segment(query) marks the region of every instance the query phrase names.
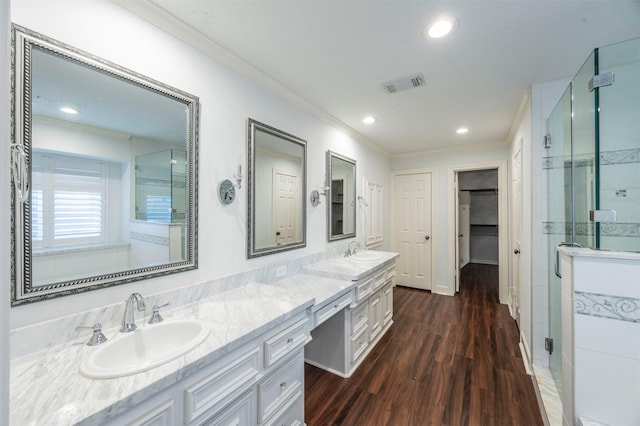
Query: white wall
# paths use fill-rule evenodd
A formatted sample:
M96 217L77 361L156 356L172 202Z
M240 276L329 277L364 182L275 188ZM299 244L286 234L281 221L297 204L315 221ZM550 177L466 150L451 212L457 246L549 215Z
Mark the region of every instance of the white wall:
M0 257L0 271L4 271L0 277L0 334L0 424L9 424L9 339L10 323L9 319L10 291L10 272L9 257L5 254L10 253L10 212L7 207L10 194L10 175L5 166L0 176L0 199L5 200L3 204L5 208L0 209L0 251L6 255ZM10 6L8 0L0 0L0 65L0 99L4 100L0 104L0 163L9 165L10 129L10 113L8 100L10 96L9 83L9 68L6 64L10 63L10 55L9 51L10 43L9 27L10 17Z
M391 170L396 171L416 169L428 169L433 172L432 183L433 214L432 233L432 239L437 241L438 247L431 248L435 255L435 261L436 275L432 287L433 292L452 295L455 291L451 273L449 273L447 265L456 263L454 259L450 259L449 240L446 235L450 222L456 220L455 214L451 214L448 210L447 177L448 170L452 167L461 168L474 165L499 161L506 161L508 157L508 144L496 144L463 150L455 149L420 153L403 156L394 156L391 160Z
M247 118L251 117L306 140L308 152L308 190L323 186L325 179L325 151L331 150L357 160L357 189L361 191L363 177L389 186L389 161L387 157L344 131L328 124L219 62L214 60L111 2L106 0L51 2L44 0L17 0L12 3L11 18L16 23L197 96L200 100L199 175L199 228L199 269L183 273L13 308L11 318L12 328L124 300L133 291L149 294L180 285L207 281L219 277L322 251L344 242L326 243L326 212L324 203L314 209L309 203L307 209L307 248L246 260L247 202L246 182L234 203L226 208L220 205L216 193L218 181L233 176L239 162L246 171ZM362 241L364 227L361 219L357 225L358 235ZM8 229L3 229L1 240L9 241ZM9 61L2 61L5 73ZM385 220L385 231L390 227Z

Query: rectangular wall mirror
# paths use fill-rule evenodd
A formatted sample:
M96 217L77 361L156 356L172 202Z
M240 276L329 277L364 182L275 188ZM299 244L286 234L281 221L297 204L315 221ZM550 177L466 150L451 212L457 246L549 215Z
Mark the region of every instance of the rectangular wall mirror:
M196 227L198 98L21 27L13 25L12 99L14 114L12 118L12 301L15 305L197 268Z
M331 241L355 237L356 217L356 161L331 151L327 151L327 179L328 183L327 204L327 220L328 240Z
M248 211L248 258L304 247L306 243L306 141L249 118L248 127L249 198Z

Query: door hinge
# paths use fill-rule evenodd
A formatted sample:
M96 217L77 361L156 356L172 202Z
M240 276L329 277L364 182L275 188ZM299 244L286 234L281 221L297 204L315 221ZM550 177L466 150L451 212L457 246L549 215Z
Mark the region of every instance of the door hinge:
M549 352L549 354L552 354L553 352L553 340L554 339L546 337L548 338L545 338L545 350Z
M615 77L613 72L610 72L596 75L589 81L588 86L590 92L597 88L613 85L615 81Z
M547 149L551 148L552 144L552 140L551 135L552 134L548 133L544 136L544 148Z

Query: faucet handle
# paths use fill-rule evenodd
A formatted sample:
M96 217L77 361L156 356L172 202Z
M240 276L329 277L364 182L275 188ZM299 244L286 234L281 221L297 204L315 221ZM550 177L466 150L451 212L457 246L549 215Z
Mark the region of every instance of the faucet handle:
M102 332L102 325L99 323L97 323L93 326L79 326L75 329L92 329L93 333L86 345L90 346L94 346L102 344L108 340L106 336Z
M163 321L163 319L159 312L159 309L165 307L169 305L170 304L168 302L164 304L159 306L155 304L152 308L152 313L148 322L150 324L154 324L159 323Z

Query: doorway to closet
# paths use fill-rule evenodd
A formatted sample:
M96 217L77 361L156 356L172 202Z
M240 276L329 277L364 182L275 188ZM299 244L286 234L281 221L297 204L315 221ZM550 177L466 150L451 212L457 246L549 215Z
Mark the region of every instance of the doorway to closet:
M468 263L499 265L499 249L498 230L499 226L498 205L498 176L497 169L488 169L462 172L458 172L458 198L459 248L458 264L460 269L464 268Z
M499 283L499 298L501 303L508 303L508 290L507 285L508 267L507 250L508 246L506 213L507 209L506 186L506 161L449 168L449 189L451 193L449 208L451 214L449 236L452 249L450 265L454 282L454 293L460 292L460 278L465 267L469 268L475 265L486 265L497 270Z

